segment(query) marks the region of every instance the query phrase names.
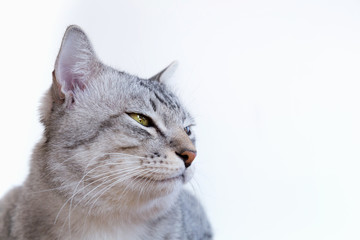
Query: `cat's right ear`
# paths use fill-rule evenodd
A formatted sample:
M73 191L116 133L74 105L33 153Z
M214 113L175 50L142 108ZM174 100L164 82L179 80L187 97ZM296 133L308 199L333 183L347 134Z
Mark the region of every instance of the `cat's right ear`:
M65 103L67 107L73 102L74 94L77 90L83 90L91 76L95 74L97 70L98 61L90 42L81 28L75 25L71 25L67 29L64 35L59 53L58 54L55 65L55 69L53 73L53 80L52 93L54 100L59 103Z
M171 78L178 67L178 61L174 61L164 69L152 77L151 76L150 80L157 81L164 83L168 81Z

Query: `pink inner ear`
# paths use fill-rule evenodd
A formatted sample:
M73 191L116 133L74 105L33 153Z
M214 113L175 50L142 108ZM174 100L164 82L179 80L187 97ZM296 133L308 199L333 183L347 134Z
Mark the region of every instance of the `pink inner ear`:
M85 88L85 83L81 80L77 79L79 78L74 78L72 84L72 86L71 91L73 91L77 86L80 90L84 90Z
M85 78L84 74L74 73L72 69L70 68L72 67L69 63L70 61L63 64L62 65L62 60L60 63L61 66L59 74L60 79L57 80L61 83L62 87L63 85L63 90L67 92L73 92L75 88L78 88L82 90L85 88Z
M62 87L62 90L66 96L67 91L73 93L76 88L83 90L86 86L86 82L94 69L90 65L94 65L92 61L96 61L95 58L94 53L88 40L85 34L76 30L70 30L65 36L58 57L55 68L55 71L57 80Z
M65 62L63 58L60 58L58 64L57 79L61 86L62 86L62 90L66 92L72 91L73 86L72 81L73 83L73 75L71 72L70 68L70 64L66 64L66 60Z

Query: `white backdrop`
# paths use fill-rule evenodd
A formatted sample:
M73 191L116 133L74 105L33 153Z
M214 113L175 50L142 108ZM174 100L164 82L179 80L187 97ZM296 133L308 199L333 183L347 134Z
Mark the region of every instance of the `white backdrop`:
M360 239L360 147L360 1L336 0L330 1L308 0L289 1L243 0L232 1L148 0L59 1L2 1L0 8L1 119L0 196L25 179L33 146L41 136L42 128L38 121L39 100L51 82L51 73L64 30L68 24L78 24L87 32L100 58L108 64L143 77L149 77L175 59L179 60L180 66L173 82L184 101L197 118L198 151L195 191L203 203L212 222L217 239L265 240L328 239Z

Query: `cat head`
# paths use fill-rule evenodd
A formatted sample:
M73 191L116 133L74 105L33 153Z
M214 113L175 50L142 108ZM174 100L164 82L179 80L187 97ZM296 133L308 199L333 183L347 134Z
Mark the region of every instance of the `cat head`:
M149 79L145 79L122 72L103 64L97 57L85 33L78 26L70 26L66 31L55 65L52 85L44 100L41 111L42 121L45 127L46 148L49 174L48 181L61 189L60 193L82 206L90 206L103 212L105 208L114 209L114 205L139 206L140 203L147 203L174 197L192 176L192 163L196 155L195 138L191 128L194 124L194 120L175 95L164 82L176 68L176 64L171 65Z

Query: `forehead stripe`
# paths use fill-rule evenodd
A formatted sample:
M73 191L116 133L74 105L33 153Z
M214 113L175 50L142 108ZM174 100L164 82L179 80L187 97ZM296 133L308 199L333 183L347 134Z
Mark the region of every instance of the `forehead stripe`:
M156 105L152 99L149 100L154 111L156 112L156 108L157 110Z
M177 101L176 97L171 93L170 92L168 93L158 84L160 83L148 81L140 79L139 80L139 84L150 91L151 92L153 92L155 96L158 100L161 103L165 105L169 108L174 108L172 109L180 108L179 104Z

